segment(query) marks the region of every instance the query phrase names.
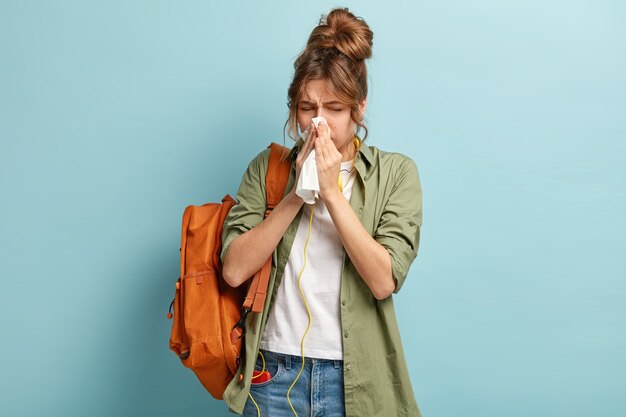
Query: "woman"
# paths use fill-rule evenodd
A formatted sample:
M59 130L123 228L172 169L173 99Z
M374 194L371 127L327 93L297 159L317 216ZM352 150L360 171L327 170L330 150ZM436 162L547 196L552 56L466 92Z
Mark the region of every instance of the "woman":
M223 395L231 411L248 416L276 417L297 415L354 416L420 416L406 366L391 295L398 292L417 253L421 223L421 189L417 168L411 158L366 145L367 129L363 123L367 93L366 59L370 57L373 35L366 22L340 7L331 11L311 33L306 48L295 61L295 73L288 92L289 116L286 124L290 137L296 139L298 129L308 133L298 140L288 156L292 168L285 196L265 220L265 177L270 149L263 150L250 164L243 177L237 196L238 204L232 208L224 224L222 258L224 279L235 288L245 282L272 256L273 264L264 312L248 316L243 365ZM314 149L320 194L314 204L306 204L296 191L305 160ZM320 116L326 120L316 126L311 119ZM362 127L366 131L363 140L356 134Z

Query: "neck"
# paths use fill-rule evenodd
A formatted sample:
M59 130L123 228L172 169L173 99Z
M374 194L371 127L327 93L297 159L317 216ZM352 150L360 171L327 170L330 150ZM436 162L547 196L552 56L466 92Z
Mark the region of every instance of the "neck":
M357 149L354 140L350 140L344 147L341 151L342 155L342 162L350 161L351 160L355 158L357 151Z

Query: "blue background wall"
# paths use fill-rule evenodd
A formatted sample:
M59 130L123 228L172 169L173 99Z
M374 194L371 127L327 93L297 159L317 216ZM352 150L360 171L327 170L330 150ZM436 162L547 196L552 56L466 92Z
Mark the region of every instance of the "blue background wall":
M280 6L266 2L80 1L44 2L3 0L0 4L0 275L1 279L0 416L228 416L225 405L210 398L167 346L171 323L165 317L177 277L181 214L186 205L214 201L235 192L248 161L272 140L281 141L292 63L321 15L337 5L348 6L370 24L375 34L368 113L371 144L410 155L419 167L424 194L422 242L408 279L395 301L416 398L425 417L624 416L626 376L626 256L626 79L626 7L622 1L553 1L283 2Z

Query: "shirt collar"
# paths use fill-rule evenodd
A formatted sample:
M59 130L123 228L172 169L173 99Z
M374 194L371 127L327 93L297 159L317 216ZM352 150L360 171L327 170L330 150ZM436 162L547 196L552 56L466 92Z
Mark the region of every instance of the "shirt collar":
M359 151L358 153L363 156L366 161L371 165L373 164L373 156L372 152L370 148L367 144L362 143L360 147L359 146Z

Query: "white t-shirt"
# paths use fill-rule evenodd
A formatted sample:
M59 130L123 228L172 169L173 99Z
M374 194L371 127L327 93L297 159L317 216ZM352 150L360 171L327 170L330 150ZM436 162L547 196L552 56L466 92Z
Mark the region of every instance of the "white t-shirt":
M304 341L304 356L325 359L343 359L342 333L340 315L340 299L342 264L345 250L329 213L323 201L319 198L314 205L304 204L303 211L287 264L263 333L260 345L262 349L299 356L302 356L301 341L308 325L309 319L298 285L298 278L304 264L304 247L307 237L312 207L314 206L312 225L306 252L306 264L300 280L300 284L312 316L311 326ZM341 162L341 174L344 195L349 202L355 177L354 160Z

